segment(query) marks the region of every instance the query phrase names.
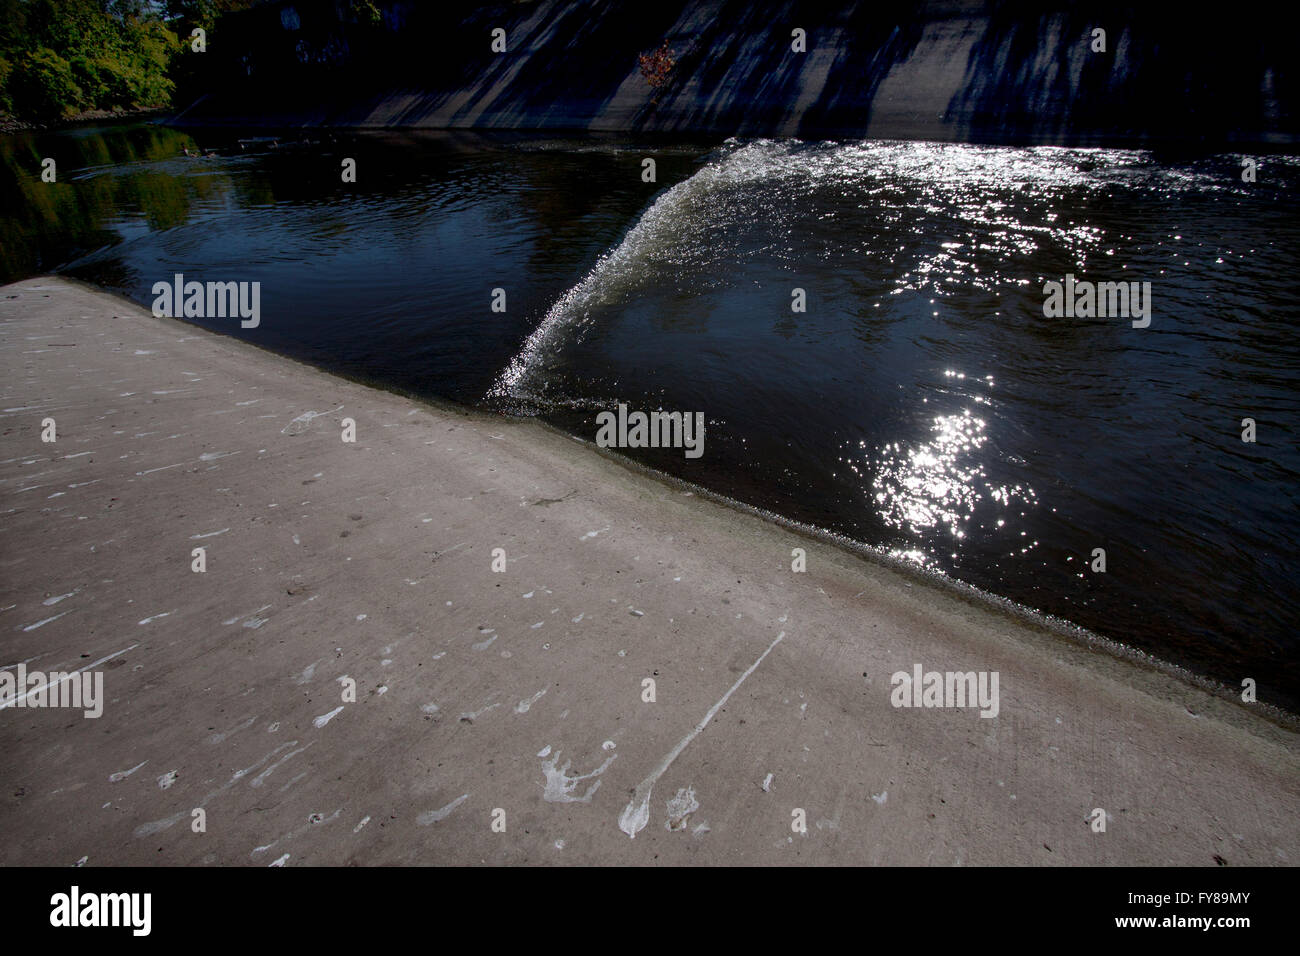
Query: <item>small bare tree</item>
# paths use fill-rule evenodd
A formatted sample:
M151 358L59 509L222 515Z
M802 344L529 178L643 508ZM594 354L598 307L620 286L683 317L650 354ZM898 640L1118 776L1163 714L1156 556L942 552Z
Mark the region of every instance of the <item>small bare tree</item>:
M639 55L640 70L647 83L655 93L651 103L658 105L657 95L669 82L676 62L666 40L661 47L653 52Z

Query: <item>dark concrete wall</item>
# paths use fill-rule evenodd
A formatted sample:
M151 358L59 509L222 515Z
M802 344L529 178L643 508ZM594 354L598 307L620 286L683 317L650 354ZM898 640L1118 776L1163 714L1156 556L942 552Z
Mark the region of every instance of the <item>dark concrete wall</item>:
M1269 5L1202 16L1186 5L958 0L903 4L798 0L520 0L485 4L300 0L268 3L222 22L209 38L209 51L189 59L198 71L187 87L194 102L178 119L191 124L310 125L706 132L747 135L855 136L1061 143L1130 142L1292 144L1300 137L1291 41ZM640 72L637 56L667 41L676 61L665 89L653 91ZM490 33L495 26L507 30L507 52L492 53ZM793 28L807 31L807 53L791 51ZM1106 52L1092 51L1092 30L1106 29Z

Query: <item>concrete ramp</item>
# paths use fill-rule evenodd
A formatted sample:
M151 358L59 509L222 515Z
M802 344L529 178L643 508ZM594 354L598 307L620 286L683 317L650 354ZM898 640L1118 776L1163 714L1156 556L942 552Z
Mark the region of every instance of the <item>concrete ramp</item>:
M43 277L0 288L0 674L101 675L102 713L49 705L51 691L30 684L0 708L0 865L673 864L1276 864L1300 861L1300 751L1295 734L1164 673L1064 639L1043 627L647 476L542 426L432 406L356 385L67 281ZM966 699L898 691L916 670L978 677ZM975 688L996 673L996 702L976 701ZM795 548L806 551L807 572L791 571Z

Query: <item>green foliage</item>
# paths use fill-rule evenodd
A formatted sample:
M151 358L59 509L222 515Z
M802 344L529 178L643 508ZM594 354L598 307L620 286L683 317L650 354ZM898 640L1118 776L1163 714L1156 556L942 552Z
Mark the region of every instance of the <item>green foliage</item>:
M9 87L18 105L20 115L33 118L59 118L74 113L84 101L83 91L75 81L71 63L43 46L25 55L19 63L15 76Z
M382 14L371 0L351 0L349 7L352 17L359 23L370 25L377 25L382 19Z
M9 78L12 72L12 64L4 57L0 55L0 114L9 114L13 112L13 106L8 91Z
M178 38L159 17L155 4L128 0L0 0L0 111L38 122L60 119L87 110L113 110L169 106L173 85L167 74L181 43Z
M168 0L164 5L166 16L170 19L177 19L184 28L181 32L186 36L193 27L200 27L209 32L225 14L246 10L253 6L256 0Z

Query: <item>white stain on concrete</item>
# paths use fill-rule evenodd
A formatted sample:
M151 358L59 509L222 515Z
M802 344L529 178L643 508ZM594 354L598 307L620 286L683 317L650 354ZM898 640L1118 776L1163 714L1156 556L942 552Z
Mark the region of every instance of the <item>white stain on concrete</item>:
M602 782L597 779L617 757L617 754L611 755L597 768L586 774L570 776L568 772L571 766L571 761L565 761L563 765L556 767L561 753L557 751L549 760L544 760L541 767L546 779L543 797L547 802L568 803L574 802L589 803ZM579 783L593 779L596 781L580 796L574 794Z
M264 785L266 779L281 765L296 755L310 748L312 744L310 743L305 746L290 752L270 766L256 777L250 781L250 786L254 788L258 788ZM297 743L297 741L289 741L291 746Z
M341 405L336 408L328 411L309 411L293 419L281 430L281 434L293 436L300 434L307 430L314 419L340 410L345 406Z
M120 781L133 774L147 764L147 760L128 770L116 772L109 776L109 781L115 783Z
M522 714L526 713L531 709L532 705L538 701L547 691L543 689L531 697L520 701L514 708L515 714Z
M340 706L331 711L326 714L316 717L313 721L313 726L318 729L322 728L328 724L333 718L343 711L344 706Z
M686 828L689 815L700 809L693 786L678 790L675 796L667 801L667 819L664 827L671 831L680 831Z
M314 677L317 666L323 661L319 660L310 664L294 677L294 683L298 685L302 685L311 681Z
M449 815L462 803L471 795L467 793L457 798L445 806L437 810L424 812L417 817L417 823L422 826L427 826L445 819Z
M459 715L458 720L471 723L484 714L501 705L497 702L484 707L477 711L469 712L463 712Z
M223 743L230 736L253 725L256 721L256 717L250 717L228 731L212 734L209 738L209 744L216 745Z
M241 624L244 628L253 629L258 629L270 620L269 619L256 616L272 606L268 605L261 608Z
M70 612L66 611L21 628L22 632L29 632L39 628L51 622L60 618Z
M46 692L50 692L67 680L78 674L96 667L138 647L138 642L126 648L105 656L70 673L66 674L58 681L42 685ZM0 710L17 705L20 700L25 700L42 689L41 685L30 689L20 697L12 697L0 702Z
M654 770L636 787L632 799L620 815L618 823L620 828L632 838L649 823L649 805L654 785L673 762L706 726L732 695L782 640L786 633L782 631L770 645L709 710L700 722L671 750Z
M270 608L272 605L267 605L252 612L247 613L249 614L242 613L227 619L221 623L228 626L237 623L241 618L252 617Z

